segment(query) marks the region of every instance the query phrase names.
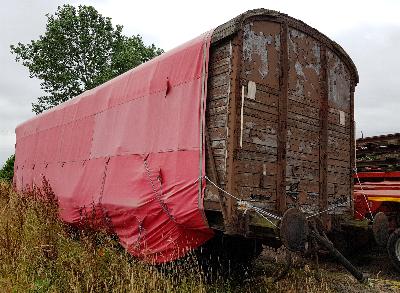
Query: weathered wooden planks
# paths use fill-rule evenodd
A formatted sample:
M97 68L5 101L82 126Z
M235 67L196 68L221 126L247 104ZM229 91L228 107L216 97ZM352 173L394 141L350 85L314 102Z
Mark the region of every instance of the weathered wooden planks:
M354 148L352 141L354 123L353 112L354 87L358 80L354 65L344 52L324 36L306 25L286 16L269 18L260 15L238 20L229 27L229 33L217 32L218 41L213 43L210 56L207 111L207 127L220 186L240 198L248 200L277 214L282 214L288 207L295 206L310 214L326 209L330 205L351 197L352 192L351 173ZM228 207L232 219L238 219L236 202L229 198ZM338 215L349 210L349 206L337 210ZM216 200L212 196L207 197L207 191L205 200Z

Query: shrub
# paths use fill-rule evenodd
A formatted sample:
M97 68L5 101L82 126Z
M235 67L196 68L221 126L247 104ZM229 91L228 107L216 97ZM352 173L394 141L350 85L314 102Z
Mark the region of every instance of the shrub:
M15 155L13 155L9 157L0 171L0 179L10 182L12 182L14 173L14 169Z

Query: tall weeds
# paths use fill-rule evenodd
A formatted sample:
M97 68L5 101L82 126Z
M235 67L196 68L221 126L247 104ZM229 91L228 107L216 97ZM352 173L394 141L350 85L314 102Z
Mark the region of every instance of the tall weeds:
M115 238L108 233L90 229L90 224L85 223L86 229L75 231L58 219L58 206L57 201L49 185L44 181L42 190L37 189L21 194L15 192L9 183L0 181L0 292L332 292L325 276L319 281L312 269L305 270L304 266L291 271L287 277L277 283L274 278L282 268L282 264L269 260L254 267L255 274L230 278L219 276L213 278L211 283L199 267L195 254L190 254L186 257L171 264L155 267L136 260L122 249ZM206 272L212 269L202 266Z
M57 201L49 186L45 183L43 189L30 191L21 195L14 192L11 186L4 182L0 182L0 292L155 292L204 292L205 288L196 265L192 266L187 262L182 262L175 271L183 277L179 278L174 277L174 273L170 270L168 274L157 268L135 260L124 251L113 237L100 231L95 232L88 229L80 230L75 237L71 237L70 228L58 219L58 208ZM191 272L188 274L181 274L181 271Z

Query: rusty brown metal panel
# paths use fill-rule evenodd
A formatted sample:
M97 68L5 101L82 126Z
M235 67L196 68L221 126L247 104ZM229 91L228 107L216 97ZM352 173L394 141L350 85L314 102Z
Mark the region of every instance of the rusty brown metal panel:
M322 69L320 82L321 86L320 107L320 135L319 172L320 176L319 181L319 207L321 211L328 209L328 181L327 176L328 156L327 151L328 153L328 88L327 67L327 63L326 48L324 45L321 49L321 61ZM326 214L323 214L322 217L323 223L326 228L327 224L328 218Z
M287 127L287 114L288 92L289 67L288 60L288 27L287 23L282 23L281 28L281 33L280 38L281 42L280 71L280 93L278 107L279 116L278 121L277 163L277 174L276 178L277 202L277 209L282 215L286 209L286 149Z

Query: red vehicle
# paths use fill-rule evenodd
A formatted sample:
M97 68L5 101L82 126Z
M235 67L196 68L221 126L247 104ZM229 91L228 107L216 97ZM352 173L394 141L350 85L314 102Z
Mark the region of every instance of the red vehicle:
M397 269L400 271L400 170L399 166L400 140L400 133L380 136L357 139L357 161L358 169L354 176L355 181L354 186L354 210L355 218L360 220L367 219L372 222L372 228L376 242L381 245L387 247L387 251L391 260Z

